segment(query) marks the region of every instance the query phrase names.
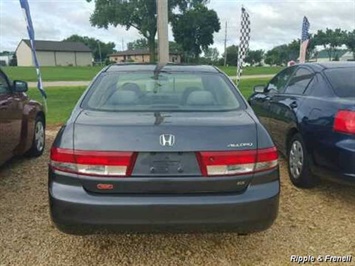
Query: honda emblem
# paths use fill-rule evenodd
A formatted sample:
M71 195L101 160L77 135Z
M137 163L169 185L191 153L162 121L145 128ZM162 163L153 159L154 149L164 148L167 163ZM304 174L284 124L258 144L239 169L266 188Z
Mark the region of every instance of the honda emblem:
M173 146L175 143L175 136L171 134L163 134L161 135L160 135L159 139L160 145L165 146Z

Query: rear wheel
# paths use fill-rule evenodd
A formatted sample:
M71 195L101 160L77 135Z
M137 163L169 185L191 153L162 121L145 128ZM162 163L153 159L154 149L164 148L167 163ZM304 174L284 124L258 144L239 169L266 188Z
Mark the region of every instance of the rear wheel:
M30 149L27 154L28 156L33 157L37 157L43 154L44 149L45 145L45 130L44 119L40 116L38 116L35 121L34 134L33 140L32 141L32 145Z
M302 136L297 132L292 138L288 146L288 170L291 181L295 186L302 188L311 188L317 185L317 178L311 173L310 166L310 160L309 156L306 151L304 142Z

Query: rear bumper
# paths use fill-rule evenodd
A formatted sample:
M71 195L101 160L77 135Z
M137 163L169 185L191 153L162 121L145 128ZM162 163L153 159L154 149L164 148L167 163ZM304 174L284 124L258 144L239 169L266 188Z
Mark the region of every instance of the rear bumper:
M345 184L355 185L355 139L347 138L339 141L333 142L321 142L315 155L315 162L312 166L312 172L319 177L340 183Z
M312 170L312 174L313 173L319 177L334 182L341 184L355 186L355 172L354 174L350 173L344 173L340 171L334 171L321 167L313 166Z
M166 231L189 232L220 231L233 231L241 233L246 233L264 230L271 226L277 216L279 201L279 180L266 183L250 185L245 192L238 194L220 194L172 195L142 194L106 195L89 193L81 186L50 181L49 192L51 218L61 231L74 233L81 230L101 232L105 230L123 232L159 232Z

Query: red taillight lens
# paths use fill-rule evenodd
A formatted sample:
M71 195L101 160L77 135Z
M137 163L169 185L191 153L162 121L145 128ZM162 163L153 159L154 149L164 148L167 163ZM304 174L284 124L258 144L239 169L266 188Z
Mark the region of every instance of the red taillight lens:
M197 153L197 157L199 162L202 175L206 176L227 175L235 175L246 174L255 172L264 171L276 167L278 163L277 160L278 156L276 148L274 147L271 148L255 150L235 151L231 151L205 152L201 152Z
M338 111L335 117L333 129L335 130L333 131L350 134L355 134L355 111L345 110L341 110L339 111Z
M277 150L275 147L271 147L273 148L259 149L257 153L257 158L254 171L257 172L266 170L271 169L277 166L278 164L278 155Z
M90 175L105 176L130 176L136 159L136 153L130 152L97 151L89 151L66 149L53 147L51 150L50 164L55 169L67 172Z

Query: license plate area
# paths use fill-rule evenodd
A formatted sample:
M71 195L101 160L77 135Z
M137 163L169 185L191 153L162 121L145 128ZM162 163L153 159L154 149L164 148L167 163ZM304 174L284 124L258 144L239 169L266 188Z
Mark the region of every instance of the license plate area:
M131 176L197 176L201 175L195 153L191 152L149 152L145 153L139 153Z
M184 165L182 157L183 153L151 153L150 160L150 170L153 175L154 173L161 174L166 174L170 173L175 174L182 173L184 170Z

